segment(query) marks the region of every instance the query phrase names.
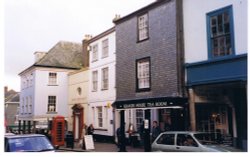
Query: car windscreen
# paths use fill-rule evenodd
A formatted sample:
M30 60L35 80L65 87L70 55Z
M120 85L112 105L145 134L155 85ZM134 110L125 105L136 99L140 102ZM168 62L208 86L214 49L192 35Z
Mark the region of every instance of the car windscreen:
M32 137L28 137L14 138L10 138L8 139L9 149L10 152L19 152L17 151L34 152L45 151L54 150L54 148L51 144L46 137L39 136L36 136Z
M206 145L211 145L209 144L213 145L216 144L220 144L222 140L221 135L222 134L216 133L195 133L194 136L201 144Z

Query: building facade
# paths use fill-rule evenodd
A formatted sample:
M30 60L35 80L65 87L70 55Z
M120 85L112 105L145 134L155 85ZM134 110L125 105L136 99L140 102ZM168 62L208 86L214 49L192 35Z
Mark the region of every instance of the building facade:
M232 139L230 144L246 150L247 148L247 55L248 51L247 46L247 0L234 1L232 0L221 1L211 0L205 3L198 0L183 0L184 35L186 71L186 82L189 95L190 109L190 120L192 130L214 132L219 132L225 137ZM200 9L195 9L197 7Z
M82 64L82 49L81 44L74 43L61 41L59 42L51 49L47 53L39 52L35 53L35 63L31 66L20 73L19 75L21 78L20 107L19 117L19 131L21 130L25 133L33 132L37 129L48 129L48 121L57 116L64 116L67 121L68 115L68 73L81 68ZM79 56L76 58L74 57Z
M188 126L188 119L184 118L188 112L187 101L184 88L183 61L182 30L182 1L170 0L172 1L156 1L126 16L114 21L116 29L116 80L117 98L114 104L118 112L125 109L125 131L129 129L129 124L133 125L135 131L139 132L139 128L142 124L146 116L144 111L150 109L150 119L149 127L153 120L158 121L162 131L167 130L167 126L171 125L171 130L185 130ZM117 122L116 127L120 126L118 119Z
M5 116L4 114L5 120L6 130L4 131L8 132L11 131L16 132L17 128L17 123L19 108L20 101L19 100L19 96L20 98L19 92L17 92L13 90L8 90L8 88L6 85L4 88L5 106L4 107Z
M89 78L89 73L88 68L84 68L78 71L69 73L68 76L68 102L69 106L68 107L68 131L72 131L74 136L75 140L79 140L82 136L84 124L87 124L87 115L89 114L88 109L88 98Z
M114 132L114 113L111 104L115 101L116 97L115 74L116 55L115 42L115 37L116 35L114 27L94 37L89 40L87 48L89 53L89 80L88 101L89 105L88 110L88 125L93 124L94 128L95 128L94 135L97 140L101 140L104 139L109 140L113 140Z

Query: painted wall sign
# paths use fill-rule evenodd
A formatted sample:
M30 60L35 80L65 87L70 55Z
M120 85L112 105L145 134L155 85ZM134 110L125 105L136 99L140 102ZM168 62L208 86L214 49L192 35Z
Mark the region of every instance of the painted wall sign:
M161 98L163 97L159 98L155 98L143 99L136 100L122 101L118 101L113 104L113 106L117 109L125 109L142 108L161 108L173 106L183 106L187 105L187 101L188 102L186 98L179 98L165 97Z

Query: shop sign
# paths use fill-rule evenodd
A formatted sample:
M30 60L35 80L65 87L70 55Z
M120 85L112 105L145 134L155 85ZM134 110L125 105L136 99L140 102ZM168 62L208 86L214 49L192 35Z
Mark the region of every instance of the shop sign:
M131 109L136 108L140 109L155 108L164 108L176 106L177 108L177 106L181 107L187 104L187 99L185 98L171 98L165 97L167 98L158 98L144 99L138 100L122 101L118 102L120 101L114 103L117 110L118 109Z

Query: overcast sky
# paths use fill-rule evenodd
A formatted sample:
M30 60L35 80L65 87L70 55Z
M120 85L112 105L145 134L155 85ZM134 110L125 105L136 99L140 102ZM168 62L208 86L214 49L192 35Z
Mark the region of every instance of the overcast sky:
M34 57L33 53L37 51L47 51L55 45L60 40L76 42L81 42L85 34L91 34L95 36L112 27L113 25L112 21L115 15L118 14L124 16L155 1L156 0L4 0L4 42L5 40L4 49L4 84L15 90L20 91L20 78L17 73L19 73L34 63Z

